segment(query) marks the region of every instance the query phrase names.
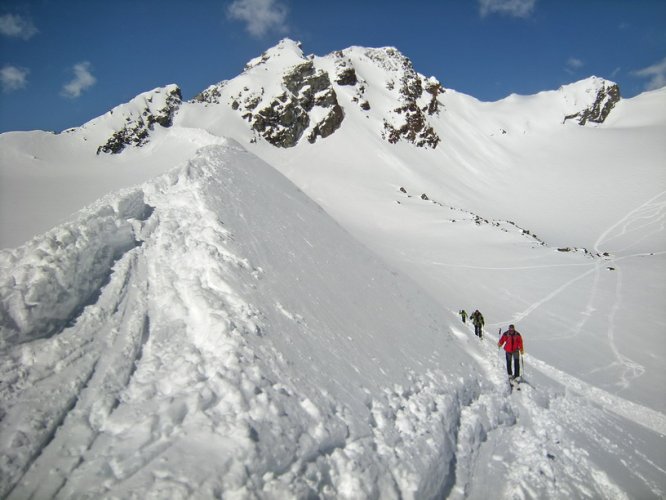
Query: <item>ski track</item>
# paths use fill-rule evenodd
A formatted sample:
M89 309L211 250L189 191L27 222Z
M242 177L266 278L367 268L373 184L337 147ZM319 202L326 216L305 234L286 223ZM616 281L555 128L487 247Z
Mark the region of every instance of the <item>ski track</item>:
M113 285L103 292L100 299L101 311L94 308L86 310L76 325L62 332L59 336L86 337L85 331L92 332L87 347L88 356L94 364L88 369L75 359L69 359L67 366L85 377L70 397L71 403L64 409L62 417L53 419L49 431L50 439L37 444L24 466L24 471L14 488L8 492L8 498L54 498L65 486L68 479L82 462L85 452L90 449L98 435L102 424L117 405L120 393L126 386L133 372L136 361L140 355L147 328L145 316L145 307L141 305L141 298L145 291L137 289L136 280L131 278L140 275L136 252L131 252L117 264L115 273L121 285L119 300L108 303L104 295L116 296ZM41 378L46 383L50 383L50 377L55 378L56 372ZM91 327L91 323L101 322L98 327ZM55 469L53 463L59 464Z
M532 304L526 309L514 315L509 322L514 323L523 320L536 310L562 293L573 284L594 272L594 279L590 288L588 301L585 308L580 313L581 319L571 327L569 335L557 337L561 340L576 337L582 332L585 325L595 310L594 304L597 298L600 284L600 274L603 266L609 266L622 260L633 257L647 255L642 253L618 257L609 257L602 262L596 261L593 268L584 272L560 286L540 300ZM666 190L649 199L638 207L632 210L602 233L597 239L594 245L595 252L599 255L603 252L600 248L603 243L630 233L629 226L634 225L637 220L643 220L645 225L652 224L656 221L661 223L652 233L663 233L666 208L666 202L654 203L660 198L666 195ZM620 309L622 302L622 270L616 267L615 272L616 281L614 299L607 318L607 337L609 346L615 358L614 362L607 367L622 367L618 386L625 389L631 387L631 381L644 375L645 367L624 355L617 346L615 335L615 317ZM611 232L619 231L611 237ZM654 254L662 254L665 252L661 251Z
M666 201L655 204L655 201L666 195L666 191L663 191L629 212L623 217L603 232L597 239L594 245L595 253L602 254L600 248L603 243L627 234L629 226L636 220L645 219L649 220L648 224L653 223L656 217L661 221L661 226L654 231L656 232L663 231L666 211ZM618 228L620 228L619 232L611 238L609 235Z
M211 213L190 183L201 174L193 164L179 179L169 178L168 195L156 189L146 197L159 208L134 223L142 243L126 251L115 263L94 304L84 308L72 325L46 338L31 339L6 350L8 361L1 366L0 396L11 402L42 393L71 370L72 385L56 389L42 415L28 415L25 423L0 427L0 445L11 452L1 467L10 474L0 482L0 495L9 499L75 497L85 485L89 495L138 496L160 492L183 497L227 492L247 497L254 481L255 492L330 493L334 484L341 496L377 497L377 485L399 497L499 498L628 497L573 441L562 421L577 426L570 396L525 385L510 394L502 354L487 331L481 342L471 332L452 328L453 337L465 345L481 370L476 377L451 380L442 371L412 374L407 385L387 387L381 396L368 397L369 434L353 434L345 405L324 395L315 401L267 378L257 363L260 356L279 369L279 354L270 348L254 352L244 336L261 333L259 312L241 300L228 276L249 275L258 280L263 272L233 252L226 243L234 238ZM530 366L604 409L666 436L666 416L598 389L529 356ZM520 321L587 275L596 273L584 314L593 311L602 263L596 261L594 267L574 277L513 318ZM618 272L608 338L619 363L625 367L625 385L643 368L622 357L615 345L614 318L622 299L622 276ZM211 465L196 471L184 470L181 477L164 465L191 452L211 457ZM44 345L53 357L42 371L22 371L24 362L36 363ZM25 407L16 403L3 417L4 423L26 419ZM310 330L303 317L276 303L278 313ZM500 491L484 492L480 475L505 486ZM204 216L183 221L183 205ZM152 286L172 296L147 298ZM149 411L132 409L133 402L150 401ZM496 466L488 471L479 470L489 455ZM214 262L226 271L219 274L202 263ZM200 236L198 245L189 244L192 232ZM158 270L156 256L170 259ZM589 412L588 420L604 418L602 414ZM586 323L583 319L573 328L580 333ZM160 196L170 196L170 202L159 205ZM599 237L600 244L619 222ZM211 434L197 433L197 429L215 429ZM222 486L214 479L224 471ZM215 468L213 458L227 462ZM649 486L659 496L659 485ZM269 442L259 442L260 432ZM359 477L358 464L366 468ZM103 482L95 474L106 473Z
M576 445L568 431L589 424L589 420L604 419L603 413L591 411L582 425L575 416L576 412L566 393L554 392L535 388L527 381L511 393L507 379L502 349L498 351L494 340L485 333L483 342L476 338L470 328L465 331L453 327L453 334L462 342L466 342L482 370L483 389L480 395L461 410L457 443L456 482L448 498L454 499L473 498L571 498L580 496L625 499L630 498L608 475L588 460L588 451ZM569 388L588 396L604 408L613 409L624 417L658 431L663 430L666 424L660 414L651 411L651 419L639 416L644 409L589 386L541 362L530 357L530 365ZM498 477L504 479L499 490L489 490L482 484L487 476L492 484ZM656 497L661 494L660 484L649 484ZM483 464L496 464L490 470L478 468ZM568 420L568 427L562 424Z

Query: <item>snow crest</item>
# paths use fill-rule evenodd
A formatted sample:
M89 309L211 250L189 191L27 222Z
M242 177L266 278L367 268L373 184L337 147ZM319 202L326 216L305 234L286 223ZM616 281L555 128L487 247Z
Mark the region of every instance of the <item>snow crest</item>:
M438 355L422 361L415 352L400 353L389 346L400 336L412 335L420 353L433 344L457 350L437 323L437 307L426 301L409 311L400 298L412 285L396 277L359 245L353 257L339 248L353 241L315 205L272 168L235 146L205 148L195 160L154 182L111 197L80 213L77 219L3 256L3 315L3 352L8 361L2 366L1 493L11 498L89 495L112 496L198 496L240 495L409 498L438 496L453 485L454 447L463 381L472 375L460 367L461 379L435 371ZM357 302L366 301L365 312L343 316L340 293ZM416 376L413 366L428 362L434 370ZM372 310L385 309L386 319L378 322ZM391 290L377 298L376 289Z

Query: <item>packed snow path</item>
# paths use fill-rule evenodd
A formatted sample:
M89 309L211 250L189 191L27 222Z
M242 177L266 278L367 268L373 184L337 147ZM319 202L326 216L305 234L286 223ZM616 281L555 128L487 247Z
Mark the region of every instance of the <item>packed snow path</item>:
M658 497L664 494L664 471L659 459L663 437L641 428L628 436L615 416L569 393L546 377L528 376L535 386L510 395L499 356L492 341L479 342L411 282L387 268L277 172L235 145L205 148L194 161L147 185L112 195L80 213L75 219L18 249L3 252L0 288L3 363L0 369L0 496L11 498L121 497L358 498L487 498L490 493L499 498Z

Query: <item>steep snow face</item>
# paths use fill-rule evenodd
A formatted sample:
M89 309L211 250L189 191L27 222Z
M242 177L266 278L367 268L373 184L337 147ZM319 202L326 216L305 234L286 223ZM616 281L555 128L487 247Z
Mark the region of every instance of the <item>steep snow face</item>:
M605 409L579 402L547 378L536 374L520 391L510 395L493 343L470 338L466 328L407 279L388 268L270 166L233 143L203 149L194 160L149 183L111 195L79 213L77 217L19 249L2 251L1 328L4 361L0 369L0 494L9 498L215 496L302 498L455 498L496 496L501 498L574 496L584 492L591 497L660 496L663 473L656 466L659 447L650 448L651 431L634 430L628 440L621 421ZM664 430L664 419L647 411L646 429ZM61 299L34 309L40 295L59 295ZM640 410L620 402L614 406L632 417ZM87 263L86 272L72 273L71 268ZM599 401L614 402L611 395L600 393ZM544 364L539 368L551 376L557 373ZM99 251L101 247L114 249L112 256ZM583 384L576 391L592 394Z
M193 162L150 184L113 195L82 212L78 218L19 249L2 253L1 336L3 340L1 493L11 498L86 495L149 496L168 491L210 496L223 494L437 496L451 487L460 407L469 404L480 394L467 357L446 327L451 318L409 281L389 270L274 169L235 146L204 149Z
M147 104L140 100L133 115L119 111L62 134L35 132L0 134L0 247L19 247L2 253L3 367L0 476L16 498L86 490L124 496L127 491L246 492L280 495L419 497L583 497L663 497L665 346L662 340L666 275L664 218L666 106L664 89L617 102L604 122L581 125L565 116L607 106L610 83L591 79L554 91L484 103L420 76L397 50L355 47L323 57L304 56L297 43L286 41L250 63L243 75L208 89L199 100L180 103L169 128L155 123L145 144L110 155L96 152ZM527 386L510 396L492 334L514 322L525 337ZM277 112L273 128L255 129L260 112L273 104L307 112L307 124L293 147L275 146L270 140L289 138ZM206 149L188 167L136 188L193 156L199 148L225 142L231 136L303 189L302 193L237 146ZM385 270L366 250L346 237L307 197L392 267L418 283L431 300ZM478 342L451 314L479 307L486 317L485 342ZM337 127L316 128L332 111L333 95L344 115ZM78 214L70 214L111 191L130 186ZM439 139L435 148L427 142L429 127ZM63 473L46 472L54 462ZM424 338L403 334L420 329Z

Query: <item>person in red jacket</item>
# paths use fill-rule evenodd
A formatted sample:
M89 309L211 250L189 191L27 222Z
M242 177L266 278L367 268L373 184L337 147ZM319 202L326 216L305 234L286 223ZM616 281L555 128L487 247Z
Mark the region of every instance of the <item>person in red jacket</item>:
M523 355L523 342L521 334L517 331L515 329L514 325L510 325L508 330L503 333L498 343L498 347L504 345L507 367L507 371L510 378L514 379L520 376L520 372L519 353ZM511 365L513 359L513 372Z

